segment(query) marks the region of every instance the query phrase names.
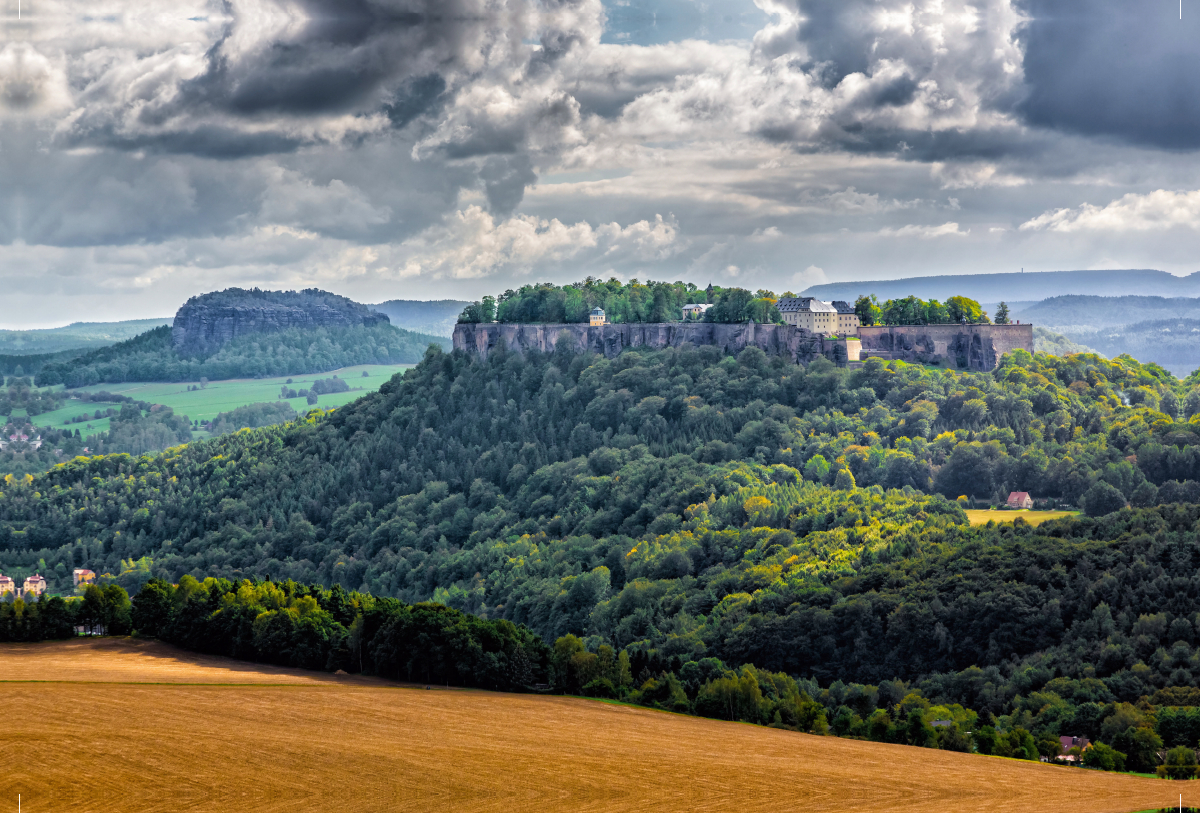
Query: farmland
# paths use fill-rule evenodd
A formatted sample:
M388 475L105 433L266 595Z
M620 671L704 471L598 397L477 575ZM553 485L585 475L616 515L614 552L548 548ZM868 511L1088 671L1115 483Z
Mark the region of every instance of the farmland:
M1031 525L1037 526L1046 521L1080 515L1078 511L1025 510L1015 511L980 509L967 509L966 513L971 525L985 525L990 521L994 521L998 524L1003 523L1011 523L1019 517Z
M218 414L245 404L276 401L282 385L288 381L288 377L225 380L211 382L203 389L188 391L189 383L157 383L133 382L122 384L104 384L81 388L82 392L106 391L171 407L177 413L186 415L193 420L211 420ZM325 409L341 406L377 389L394 375L413 366L409 364L392 365L363 365L336 370L326 373L291 376L292 383L288 386L297 390L305 388L315 380L335 375L344 379L352 389L348 392L321 395L318 406ZM88 421L92 429L86 429L86 424L69 423L77 416L105 409L109 404L68 400L62 408L36 416L32 421L38 426L58 428L79 428L86 434L108 430L108 418ZM303 398L288 399L288 404L301 413L311 408Z
M172 809L314 810L407 811L526 811L861 810L931 813L957 809L1000 811L1069 809L1083 813L1160 808L1177 799L1177 783L964 754L801 734L578 699L403 686L370 679L289 670L193 655L149 641L92 640L38 645L6 645L0 652L0 715L10 722L0 736L7 769L0 776L0 798L23 797L23 808L33 812L73 808L131 813Z

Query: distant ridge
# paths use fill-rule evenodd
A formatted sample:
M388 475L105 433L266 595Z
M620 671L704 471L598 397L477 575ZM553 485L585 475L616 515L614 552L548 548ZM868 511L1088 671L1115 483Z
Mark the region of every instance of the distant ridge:
M859 295L874 294L881 300L905 297L911 294L924 299L944 299L949 296L962 295L987 303L1023 301L1038 301L1052 297L1079 294L1098 296L1152 295L1171 297L1200 296L1200 271L1181 278L1163 271L1147 269L1127 269L1123 270L1089 270L948 275L885 280L828 283L809 287L802 293L827 300L838 299L853 302Z
M470 302L455 300L436 300L432 301L410 300L389 300L369 307L388 316L394 326L407 330L440 336L451 337L458 317Z

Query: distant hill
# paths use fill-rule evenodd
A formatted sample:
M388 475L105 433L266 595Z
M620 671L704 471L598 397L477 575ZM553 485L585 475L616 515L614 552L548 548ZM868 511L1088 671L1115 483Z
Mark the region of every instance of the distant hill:
M342 329L361 326L368 327L389 323L388 317L347 298L316 289L298 291L268 291L253 289L230 288L225 290L192 297L178 310L172 323L172 344L181 356L207 357L235 339L247 335L283 332L287 330Z
M450 349L450 339L393 328L387 316L346 298L315 289L293 292L229 290L192 298L179 310L171 326L159 326L125 341L62 360L48 361L35 373L38 386L63 384L69 387L133 381L191 381L265 377L322 372L354 365L416 363L432 343Z
M838 299L853 302L858 295L875 294L880 301L913 295L925 299L933 298L943 300L950 296L963 295L984 303L1041 301L1051 297L1075 295L1082 291L1097 296L1123 296L1132 295L1172 297L1200 296L1200 272L1180 278L1163 271L1145 270L1086 270L1070 271L949 275L907 278L903 279L828 283L809 287L802 293L828 300Z
M1168 319L1200 319L1200 298L1186 297L1137 296L1133 295L1117 297L1088 295L1054 296L1035 303L1023 303L1018 307L1010 307L1013 317L1058 330L1102 329L1116 326Z
M0 330L0 355L27 355L56 353L67 350L90 349L106 346L122 341L159 326L172 323L170 318L160 318L110 322L75 322L63 327L27 330Z
M1181 379L1200 368L1200 318L1187 319L1163 319L1100 328L1064 330L1064 335L1072 341L1086 345L1111 358L1125 353L1144 363L1156 363Z
M418 300L389 300L369 307L388 316L392 324L402 329L440 336L451 337L458 317L470 302L455 300L422 301Z

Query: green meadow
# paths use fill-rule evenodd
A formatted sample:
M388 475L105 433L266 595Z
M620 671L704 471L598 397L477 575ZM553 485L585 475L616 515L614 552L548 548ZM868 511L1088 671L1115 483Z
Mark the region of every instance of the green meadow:
M192 420L212 420L219 414L247 404L277 401L281 387L290 379L286 376L257 379L239 379L209 382L204 389L188 391L189 383L132 382L123 384L103 384L80 388L83 393L105 391L171 407L178 414L186 415ZM415 366L410 364L390 365L360 365L322 373L292 376L289 388L298 390L309 387L315 380L328 378L335 375L344 380L352 389L346 392L321 395L317 406L326 409L345 405L367 393L375 391L394 375ZM104 418L83 423L71 423L72 418L119 405L68 400L62 408L36 416L30 420L36 425L43 427L80 429L83 436L108 430L109 420ZM302 413L311 408L305 398L286 399L296 411Z

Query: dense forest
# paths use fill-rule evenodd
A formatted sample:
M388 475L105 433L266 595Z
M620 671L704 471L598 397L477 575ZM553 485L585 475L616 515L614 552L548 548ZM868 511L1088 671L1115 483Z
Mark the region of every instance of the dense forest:
M449 347L448 339L403 331L385 324L344 328L291 329L275 333L254 334L235 338L207 357L183 357L173 348L170 326L162 326L129 340L64 361L44 364L35 377L39 387L63 384L70 388L102 383L118 383L130 381L191 381L307 374L361 364L391 364L418 362L429 345Z
M1057 733L1096 736L1116 749L1096 754L1137 767L1155 737L1192 738L1190 689L1200 677L1199 546L1192 531L1200 514L1200 392L1151 365L1123 358L1010 354L993 373L956 372L874 359L851 371L820 360L802 368L750 348L731 358L712 347L627 352L614 359L572 354L565 344L552 354L495 352L485 361L432 348L416 368L345 408L170 449L160 456L77 459L32 479L8 478L0 495L0 570L19 576L38 569L62 592L73 567L88 566L133 591L151 579L228 579L227 593L242 580L314 583L412 604L430 600L485 620L509 620L555 642L550 660L556 685L668 707L817 729L822 717L836 733L947 747L967 747L1027 756ZM1027 490L1042 502L1082 505L1097 518L970 528L962 506L996 501L1010 490Z
M590 276L583 281L563 286L546 283L526 285L515 291L507 290L497 297L488 296L465 307L459 318L459 322L574 323L588 322L591 309L601 307L609 323L676 322L683 320L682 306L694 303L715 305L704 315L708 321L743 322L751 319L764 323L778 323L782 321L775 304L779 298L774 292L763 290L752 293L744 289L710 286L704 291L692 283L640 282L635 279L625 284L614 278L605 282ZM794 296L790 291L782 296Z

